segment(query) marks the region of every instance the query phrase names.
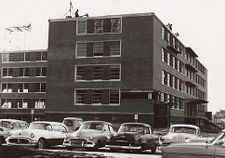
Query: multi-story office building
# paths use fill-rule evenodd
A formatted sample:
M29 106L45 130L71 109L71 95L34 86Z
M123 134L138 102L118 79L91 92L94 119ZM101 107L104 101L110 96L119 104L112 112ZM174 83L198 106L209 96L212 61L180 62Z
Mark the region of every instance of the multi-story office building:
M197 54L189 47L184 45L170 29L153 13L145 13L143 14L136 14L93 17L86 17L59 19L53 19L49 20L49 28L47 94L46 115L48 119L59 120L66 116L79 116L85 119L97 119L115 122L134 121L134 117L139 121L149 123L156 127L163 126L167 126L171 123L193 123L202 126L206 124L205 113L207 110L207 69L199 62Z
M0 67L1 75L0 79L1 87L0 95L1 101L0 115L4 118L12 118L25 120L29 122L33 120L44 119L45 117L46 93L46 87L47 65L47 50L31 50L29 51L9 51L0 53Z

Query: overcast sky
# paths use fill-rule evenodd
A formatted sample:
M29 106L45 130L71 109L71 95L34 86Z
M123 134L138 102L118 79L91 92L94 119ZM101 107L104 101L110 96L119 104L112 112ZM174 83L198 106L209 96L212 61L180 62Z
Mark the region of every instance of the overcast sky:
M209 110L215 112L221 109L225 109L225 84L223 84L225 81L225 21L225 0L72 0L74 9L79 9L79 14L83 16L86 12L91 16L111 15L137 13L154 12L165 24L169 23L173 23L173 32L179 32L179 38L185 46L189 46L198 54L199 59L208 70L208 92ZM26 35L26 37L30 42L29 47L32 49L46 49L48 40L48 19L61 18L69 9L69 0L0 0L0 51L3 51L3 42L6 35L5 27L20 26L31 24L32 31L31 29L30 35Z

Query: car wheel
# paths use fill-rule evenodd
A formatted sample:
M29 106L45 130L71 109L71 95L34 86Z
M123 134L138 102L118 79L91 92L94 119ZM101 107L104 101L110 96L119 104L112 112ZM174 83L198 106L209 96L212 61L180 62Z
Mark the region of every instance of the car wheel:
M2 147L2 145L4 142L4 138L2 137L0 137L0 147Z
M66 149L68 150L72 150L73 148L69 146L67 146Z
M37 149L44 149L46 147L46 143L44 139L42 138L41 137L38 141L37 147L39 148Z
M151 149L151 153L154 154L156 153L156 147L152 148Z
M94 150L97 150L102 147L102 145L101 141L98 141L94 146Z

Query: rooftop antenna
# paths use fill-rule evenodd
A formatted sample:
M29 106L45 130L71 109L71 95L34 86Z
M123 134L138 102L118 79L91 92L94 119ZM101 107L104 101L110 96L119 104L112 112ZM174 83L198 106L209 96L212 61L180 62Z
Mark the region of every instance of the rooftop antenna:
M66 15L66 18L72 18L72 12L75 12L73 8L73 5L71 0L70 1L69 10L62 16L64 17ZM69 12L69 15L66 14L68 14Z

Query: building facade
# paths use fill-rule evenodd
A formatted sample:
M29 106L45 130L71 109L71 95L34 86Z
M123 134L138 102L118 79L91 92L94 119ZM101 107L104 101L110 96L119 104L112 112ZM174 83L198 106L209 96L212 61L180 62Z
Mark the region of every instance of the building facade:
M197 54L189 47L184 45L170 29L165 25L161 21L154 13L145 13L143 14L136 14L93 17L86 17L59 19L53 19L49 20L48 64L47 68L48 74L47 80L46 113L47 119L61 121L63 117L70 116L78 116L86 120L94 119L105 120L112 122L138 121L148 123L155 127L168 126L172 123L191 123L203 126L208 120L204 117L207 110L207 69L199 62Z
M0 114L2 118L11 118L25 120L28 122L35 120L45 119L46 92L46 87L47 65L47 50L32 50L28 51L9 51L0 53L0 68L1 74L0 78L1 88L0 94L1 102Z

